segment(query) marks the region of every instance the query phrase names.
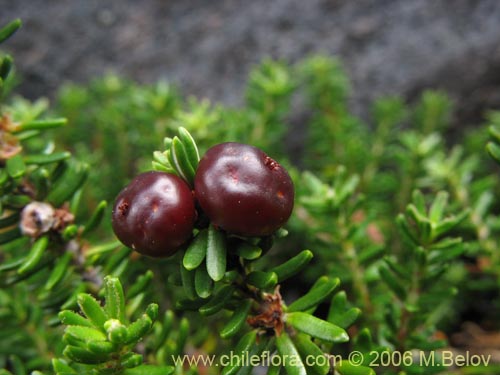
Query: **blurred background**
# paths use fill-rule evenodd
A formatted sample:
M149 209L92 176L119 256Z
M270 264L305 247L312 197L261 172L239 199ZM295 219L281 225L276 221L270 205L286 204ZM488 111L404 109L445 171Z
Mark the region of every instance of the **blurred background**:
M273 0L215 0L211 1L111 0L0 0L3 23L20 16L24 23L24 29L4 47L15 56L22 83L18 92L30 98L42 96L53 97L58 87L67 80L85 84L92 77L101 76L111 71L140 82L147 83L163 78L176 84L184 94L235 105L242 102L242 90L251 67L266 57L293 62L307 55L320 52L336 56L341 60L352 82L350 101L353 112L366 119L369 104L379 95L398 94L412 101L426 88L439 88L447 92L456 104L455 116L461 124L478 122L485 109L500 103L500 2L493 0L449 0L427 1L375 0Z

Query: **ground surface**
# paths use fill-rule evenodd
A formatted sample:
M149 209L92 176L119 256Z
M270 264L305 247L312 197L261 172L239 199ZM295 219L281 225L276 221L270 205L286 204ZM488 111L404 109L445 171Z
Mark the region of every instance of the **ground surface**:
M68 80L86 82L92 77L113 71L144 82L151 82L161 77L177 83L184 93L232 104L241 103L243 86L250 67L266 56L294 61L314 52L326 52L342 59L353 81L352 105L356 112L366 116L369 103L381 94L401 94L412 99L424 88L442 88L451 93L457 103L460 122L476 122L485 108L500 107L500 2L495 0L448 0L426 1L399 0L251 0L171 0L167 1L153 0L71 0L0 0L2 24L15 17L23 18L25 29L8 42L8 48L14 55L24 80L20 91L30 97L45 95L52 96L59 85Z

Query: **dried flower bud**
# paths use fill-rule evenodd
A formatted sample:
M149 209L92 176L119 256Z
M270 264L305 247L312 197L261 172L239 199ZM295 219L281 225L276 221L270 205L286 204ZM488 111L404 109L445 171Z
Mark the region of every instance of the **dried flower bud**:
M32 237L37 237L46 232L52 229L55 223L55 210L50 204L36 201L25 206L21 214L20 230L25 235Z

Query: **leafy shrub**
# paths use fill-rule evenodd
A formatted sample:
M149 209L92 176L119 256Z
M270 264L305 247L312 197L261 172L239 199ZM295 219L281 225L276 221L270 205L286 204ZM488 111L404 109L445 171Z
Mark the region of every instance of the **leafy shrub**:
M382 98L373 105L373 123L367 124L348 111L349 83L338 61L318 55L293 65L267 59L250 74L243 107L229 108L194 99L185 100L167 83L142 86L111 75L94 81L87 87L72 85L62 89L54 113L69 119L50 118L45 100L32 103L5 95L0 110L1 163L0 270L0 374L196 374L215 373L322 374L428 374L448 372L448 364L434 350L448 348L447 336L460 324L460 313L471 308L471 297L483 292L495 296L477 322L498 328L500 274L498 172L493 159L500 161L500 135L492 125L486 154L487 131L481 128L459 131L450 128L452 104L443 92L424 92L418 104L408 105L398 98ZM260 147L288 168L296 187L294 215L284 229L265 237L232 236L206 221L198 226L187 248L164 260L140 256L112 238L105 201L113 201L119 190L138 172L153 168L185 176L196 170L199 157L212 145L225 141L245 142ZM289 126L294 103L303 103L308 120L294 133ZM12 58L4 56L0 63L1 88L8 89ZM301 155L289 155L284 138L299 139ZM21 24L16 20L0 31L0 41L8 38ZM232 353L240 356L231 363L208 364L211 355L226 359ZM498 364L474 368L475 373L497 373ZM499 126L500 115L493 111L488 118L489 124ZM245 355L259 357L258 363L245 362ZM94 232L104 217L105 224L100 232Z

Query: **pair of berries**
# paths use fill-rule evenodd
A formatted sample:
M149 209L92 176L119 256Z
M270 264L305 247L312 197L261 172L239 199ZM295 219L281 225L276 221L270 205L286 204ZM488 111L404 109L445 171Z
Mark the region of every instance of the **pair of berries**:
M143 254L155 257L171 256L191 238L197 217L196 202L213 225L235 235L253 237L270 235L285 224L292 212L294 197L294 189L292 181L286 170L257 147L230 142L217 145L208 150L200 162L196 172L193 192L184 180L172 174L161 172L147 172L139 175L119 193L114 206L112 216L113 229L118 238L126 245Z

